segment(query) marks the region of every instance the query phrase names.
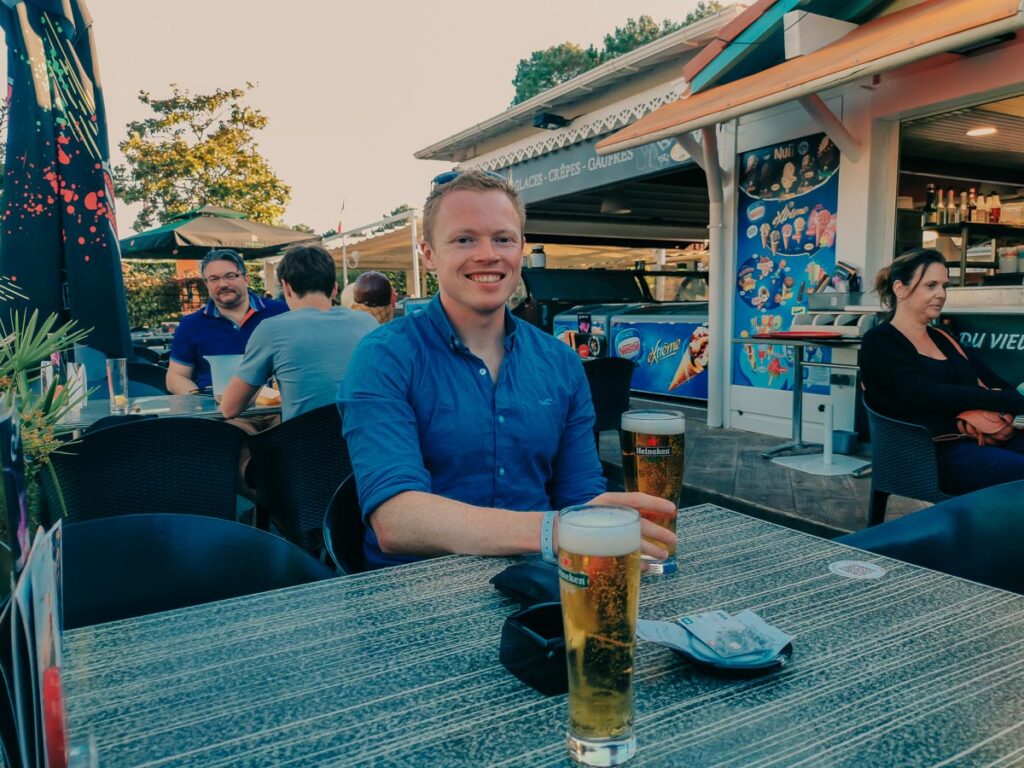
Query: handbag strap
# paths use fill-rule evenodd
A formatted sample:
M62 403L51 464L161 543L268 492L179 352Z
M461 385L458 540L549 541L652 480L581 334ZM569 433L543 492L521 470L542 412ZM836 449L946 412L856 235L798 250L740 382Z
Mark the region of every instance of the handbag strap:
M947 339L964 359L969 360L968 356L953 336L944 330L935 326L931 327Z
M933 325L932 328L946 338L963 358L970 363L970 359L960 345L953 336L944 330ZM991 389L982 381L981 377L977 377L978 386L984 389Z

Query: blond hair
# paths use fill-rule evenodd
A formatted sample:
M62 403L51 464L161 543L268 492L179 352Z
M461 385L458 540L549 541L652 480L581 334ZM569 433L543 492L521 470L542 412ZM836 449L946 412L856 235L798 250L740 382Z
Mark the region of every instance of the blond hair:
M525 205L510 181L493 173L475 169L460 173L451 180L444 183L436 183L424 203L422 224L424 241L432 242L433 231L441 202L446 194L459 190L488 191L499 191L505 193L514 207L520 223L520 235L525 228L526 214Z

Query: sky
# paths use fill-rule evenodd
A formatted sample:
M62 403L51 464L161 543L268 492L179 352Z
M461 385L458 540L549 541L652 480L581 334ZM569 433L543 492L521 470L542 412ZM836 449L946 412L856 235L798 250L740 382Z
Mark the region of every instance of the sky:
M246 101L270 118L258 139L260 150L293 194L284 220L288 225L305 224L320 232L337 227L343 200L345 229L371 223L403 202L418 208L429 190L429 179L452 166L441 162L416 160L412 153L504 111L513 97L512 80L518 60L536 50L567 41L600 47L605 33L642 14L681 21L697 0L522 0L502 4L477 0L433 0L429 2L341 2L334 0L181 0L85 0L93 18L114 165L124 162L116 145L124 139L126 123L149 116L136 94L145 89L155 97L168 96L170 82L199 93L257 82ZM117 211L121 232L129 231L136 212L122 203Z

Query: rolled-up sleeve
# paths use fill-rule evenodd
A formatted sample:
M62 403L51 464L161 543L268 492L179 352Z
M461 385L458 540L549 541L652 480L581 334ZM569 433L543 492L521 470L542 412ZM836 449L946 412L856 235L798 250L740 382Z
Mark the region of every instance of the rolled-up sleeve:
M410 401L412 392L411 375L414 355L407 340L383 326L364 338L355 350L345 377L340 387L337 401L343 424L343 436L347 442L365 521L383 503L402 491L431 491L430 477L423 463L415 414Z
M557 508L586 502L606 491L607 484L603 474L594 438L595 413L587 380L580 361L574 355L567 361L564 375L571 383L565 428L562 432L556 457L553 463L553 475L548 485L548 494Z

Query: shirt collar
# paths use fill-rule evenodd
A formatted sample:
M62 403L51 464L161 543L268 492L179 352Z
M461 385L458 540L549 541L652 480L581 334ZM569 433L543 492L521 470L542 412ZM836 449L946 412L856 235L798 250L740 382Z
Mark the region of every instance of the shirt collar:
M442 306L439 293L435 295L423 311L446 340L450 348L454 350L464 350L468 349L458 336ZM504 309L504 318L505 332L504 349L512 350L517 329L516 321L506 305Z
M250 290L248 292L250 309L256 312L263 310L266 306L262 298L258 296ZM208 299L203 311L207 315L213 317L222 317L220 313L212 299Z

